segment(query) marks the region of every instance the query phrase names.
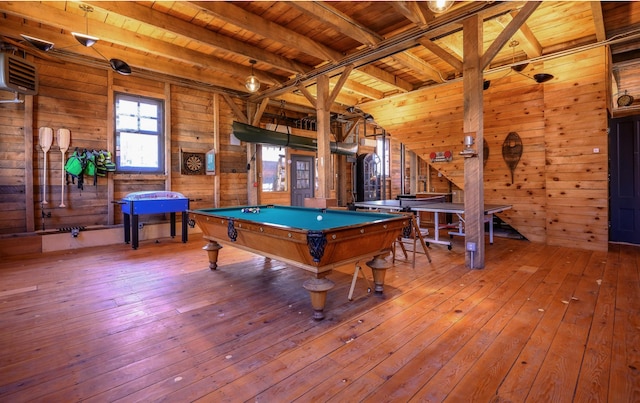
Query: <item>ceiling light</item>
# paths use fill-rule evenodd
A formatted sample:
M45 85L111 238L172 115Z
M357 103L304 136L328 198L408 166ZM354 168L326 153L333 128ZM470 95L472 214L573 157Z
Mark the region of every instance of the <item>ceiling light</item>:
M92 36L80 33L75 32L71 32L72 36L82 45L86 47L90 47L94 45L95 43L99 41L99 38Z
M253 93L257 92L260 88L260 82L258 78L254 75L253 66L254 65L256 64L256 60L250 60L249 62L251 65L251 75L247 77L245 81L245 85L248 91L252 93Z
M118 73L124 75L129 75L133 72L132 71L130 67L127 63L122 60L114 58L113 58L109 60L109 61L111 68Z
M454 1L446 0L436 0L432 1L427 1L427 5L430 10L435 13L442 13L448 10L454 3Z
M91 47L100 40L98 37L88 35L88 13L95 11L92 6L82 4L78 7L83 10L86 23L86 30L87 34L72 32L72 36L82 45L86 47ZM116 72L122 75L130 75L132 71L129 65L122 60L114 58L108 59L95 48L91 48L105 60L108 61L112 69Z
M543 83L548 81L554 78L554 76L550 74L544 73L534 74L533 79L538 83Z
M21 34L21 37L31 45L40 50L46 52L53 48L55 43L33 37L27 35Z
M74 38L82 45L86 47L90 47L94 45L99 39L99 38L92 36L88 35L88 13L95 11L92 7L88 5L82 4L78 7L84 11L85 24L85 28L86 34L74 32L71 33Z
M512 70L521 75L531 79L535 81L539 84L546 82L554 78L554 76L550 74L545 73L541 73L535 74L532 78L522 72L529 64L528 62L524 62L519 64L515 64L515 49L520 43L516 40L512 40L509 45L512 49L512 63L511 70Z

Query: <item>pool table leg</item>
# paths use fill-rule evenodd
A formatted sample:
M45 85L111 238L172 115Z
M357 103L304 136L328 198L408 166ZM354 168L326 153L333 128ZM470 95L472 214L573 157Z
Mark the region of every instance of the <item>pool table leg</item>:
M218 251L223 247L217 242L209 239L209 243L202 248L204 250L207 252L209 260L209 268L212 270L216 270L217 266Z
M334 283L330 280L324 277L319 278L313 278L306 281L303 285L304 288L309 291L313 310L313 319L318 320L322 320L324 317L324 309L328 290L334 287Z
M390 251L388 250L383 253L375 256L372 260L366 263L372 270L374 279L374 292L380 295L383 291L383 288L386 270L392 266L386 259Z

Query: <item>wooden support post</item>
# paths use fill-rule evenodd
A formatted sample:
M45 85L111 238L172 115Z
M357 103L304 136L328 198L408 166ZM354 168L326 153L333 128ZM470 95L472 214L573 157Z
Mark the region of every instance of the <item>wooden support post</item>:
M464 162L465 226L465 250L470 243L475 243L475 250L473 258L473 267L471 267L471 252L466 252L466 266L472 268L484 268L485 243L484 238L484 204L483 181L483 146L483 90L482 59L483 41L482 20L477 14L463 21L463 77L464 101L463 130L465 134L475 133L475 142L474 146L477 152L476 156L466 157Z
M330 197L331 172L330 139L330 109L326 102L329 98L329 79L327 75L318 76L317 83L317 155L318 161L317 165L318 173L318 191L315 197L320 198L326 198Z

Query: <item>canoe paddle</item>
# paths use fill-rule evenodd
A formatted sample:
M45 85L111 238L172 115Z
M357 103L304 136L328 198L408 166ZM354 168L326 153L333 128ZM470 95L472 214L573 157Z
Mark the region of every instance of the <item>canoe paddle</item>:
M57 131L57 142L59 146L62 155L61 182L61 202L59 206L63 208L67 206L64 203L65 176L65 154L69 147L70 143L70 133L69 129L59 128Z
M43 192L43 199L42 204L46 205L48 203L46 199L47 189L47 153L52 145L53 139L53 129L49 127L39 127L39 142L42 149L44 153L44 169Z

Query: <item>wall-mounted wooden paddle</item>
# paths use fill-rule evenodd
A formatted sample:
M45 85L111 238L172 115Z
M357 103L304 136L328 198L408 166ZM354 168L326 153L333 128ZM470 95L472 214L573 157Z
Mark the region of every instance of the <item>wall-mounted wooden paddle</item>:
M69 147L71 138L69 129L59 128L57 131L57 142L59 146L62 155L61 182L61 202L59 206L63 208L67 206L64 203L65 176L65 154Z
M53 129L49 127L39 127L39 143L44 153L44 160L43 199L42 204L46 205L49 202L46 200L47 190L47 154L52 144L53 140Z

